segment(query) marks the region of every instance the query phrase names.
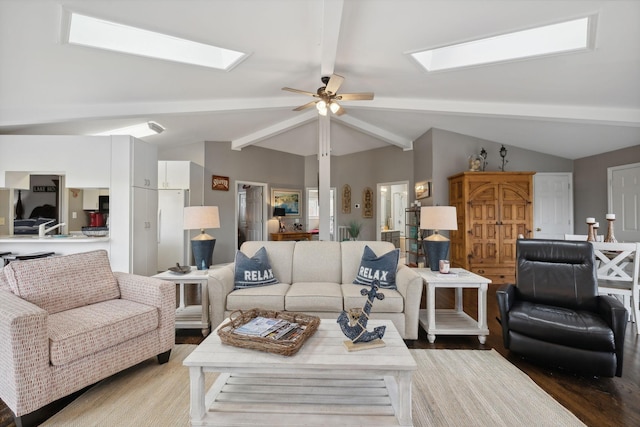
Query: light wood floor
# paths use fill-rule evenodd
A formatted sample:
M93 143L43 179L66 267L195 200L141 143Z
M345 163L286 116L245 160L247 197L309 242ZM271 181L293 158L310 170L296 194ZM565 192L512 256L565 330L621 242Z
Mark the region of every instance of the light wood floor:
M629 324L626 335L623 378L597 378L581 376L555 369L550 369L537 365L512 354L503 348L500 326L496 319L498 312L495 294L498 285L490 285L489 289L487 310L490 333L485 344L481 345L475 337L438 336L434 344L429 344L423 330L418 340L406 342L410 348L441 349L487 349L494 348L508 360L527 374L547 392L589 426L596 427L605 427L640 426L640 338L634 332L633 324ZM176 335L176 343L199 343L203 340L199 330L179 330ZM437 308L453 307L453 290L440 289L437 294ZM465 290L465 311L475 317L477 297L476 290ZM5 404L0 400L0 427L14 427L11 414Z

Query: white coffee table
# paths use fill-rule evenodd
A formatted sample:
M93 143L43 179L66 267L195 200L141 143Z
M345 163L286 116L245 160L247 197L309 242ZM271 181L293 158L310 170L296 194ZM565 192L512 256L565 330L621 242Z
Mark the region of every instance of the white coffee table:
M212 333L185 359L184 365L189 367L191 388L190 418L192 425L220 426L251 425L272 426L391 425L412 426L411 401L412 374L418 366L391 321L369 321L368 330L376 326L386 325L385 341L386 347L348 353L343 344L346 339L335 320L323 318L318 330L295 355L290 357L230 346L222 344L217 333ZM220 372L219 377L205 396L205 372Z
M486 310L487 304L487 291L490 280L461 268L452 268L451 271L457 275L444 275L427 268L419 268L414 270L421 275L426 285L427 297L427 310L420 310L419 317L419 323L427 333L428 341L433 344L438 334L447 335L477 335L480 343L484 344L489 333ZM478 320L474 319L463 311L463 292L464 288L478 288ZM455 288L455 309L435 309L436 288Z

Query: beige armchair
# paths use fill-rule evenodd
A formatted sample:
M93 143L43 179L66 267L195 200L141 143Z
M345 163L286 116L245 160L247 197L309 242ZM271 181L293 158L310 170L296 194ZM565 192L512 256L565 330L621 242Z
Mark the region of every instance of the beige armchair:
M156 355L160 363L167 362L175 341L175 287L173 283L136 275L112 272L106 251L100 250L91 252L10 263L0 271L0 397L13 412L17 426L38 424L43 418L42 408L46 405Z

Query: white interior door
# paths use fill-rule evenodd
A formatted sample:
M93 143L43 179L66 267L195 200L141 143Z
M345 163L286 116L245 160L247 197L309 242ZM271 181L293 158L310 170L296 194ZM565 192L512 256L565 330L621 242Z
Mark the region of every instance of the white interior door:
M621 242L640 242L640 163L625 165L608 168L608 199L609 213L616 213L616 219L614 225L614 234L617 240ZM601 226L602 233L606 233L606 229Z
M247 240L252 241L258 241L263 240L263 188L258 186L252 186L246 190L246 212Z
M534 230L533 235L536 238L549 239L563 239L565 234L573 234L573 204L572 181L572 173L536 173L533 178L534 184Z

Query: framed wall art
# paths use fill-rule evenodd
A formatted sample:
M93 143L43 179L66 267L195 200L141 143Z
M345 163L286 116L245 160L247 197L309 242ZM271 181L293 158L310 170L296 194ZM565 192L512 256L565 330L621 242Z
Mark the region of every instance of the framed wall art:
M351 212L351 187L347 184L345 184L342 189L342 213L345 214L350 214Z
M420 181L422 182L417 182L415 185L415 189L416 199L420 199L427 198L431 197L432 183L432 181Z
M373 218L374 208L374 194L372 188L366 187L363 191L363 212L362 214L363 218Z
M287 217L295 217L301 215L302 197L302 190L276 189L272 189L271 194L271 200L272 208L284 208Z

